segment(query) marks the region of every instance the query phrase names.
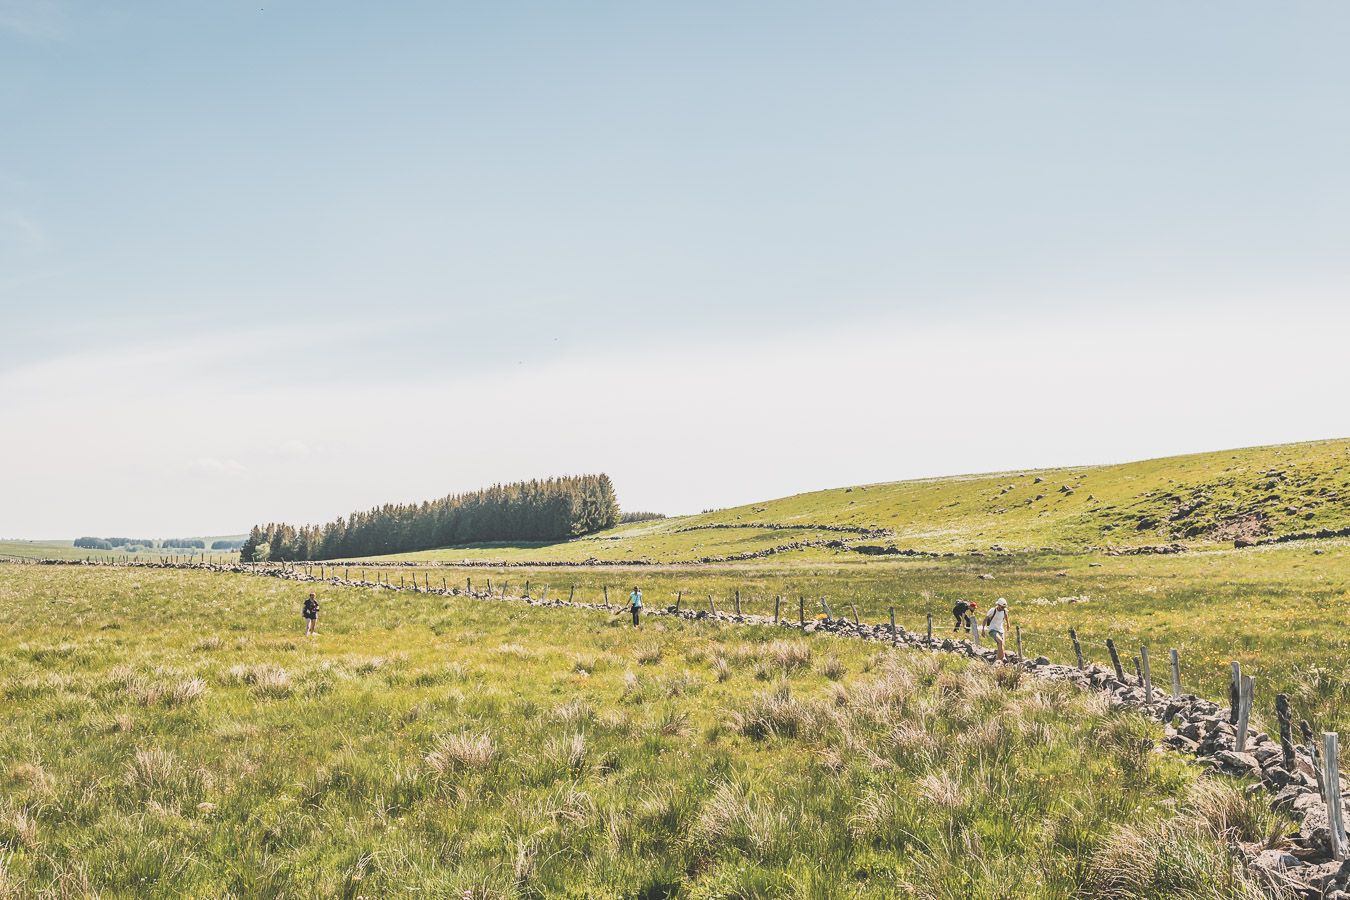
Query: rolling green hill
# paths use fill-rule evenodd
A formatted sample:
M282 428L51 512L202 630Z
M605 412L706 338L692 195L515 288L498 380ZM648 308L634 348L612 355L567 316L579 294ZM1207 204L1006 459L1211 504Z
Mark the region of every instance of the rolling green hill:
M804 542L797 554L830 552L829 542L932 553L960 553L997 547L1020 551L1048 548L1070 552L1155 546L1177 542L1192 546L1262 541L1350 529L1350 438L1205 453L1120 464L945 477L822 490L708 513L623 526L582 539L557 544L469 546L399 555L399 559L577 562L588 560L692 561L742 556Z

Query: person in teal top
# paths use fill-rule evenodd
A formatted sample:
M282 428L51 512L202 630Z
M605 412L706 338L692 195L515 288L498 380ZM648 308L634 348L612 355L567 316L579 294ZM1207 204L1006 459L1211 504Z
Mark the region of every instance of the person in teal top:
M640 589L635 586L630 596L630 610L632 614L633 626L640 626L640 615L642 607L642 597Z

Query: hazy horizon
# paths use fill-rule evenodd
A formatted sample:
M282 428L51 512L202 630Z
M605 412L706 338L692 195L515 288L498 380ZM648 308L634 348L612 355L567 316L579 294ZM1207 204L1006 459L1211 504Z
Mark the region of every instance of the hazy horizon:
M385 502L421 500L501 482L575 472L609 472L625 507L680 514L835 486L1014 469L1096 464L1350 435L1344 343L1350 334L1350 58L1342 50L1350 9L1306 4L1168 5L783 3L511 7L453 3L280 5L0 1L0 115L19 126L0 145L0 473L0 534L39 539L127 533L166 537L239 532L260 521L319 522Z

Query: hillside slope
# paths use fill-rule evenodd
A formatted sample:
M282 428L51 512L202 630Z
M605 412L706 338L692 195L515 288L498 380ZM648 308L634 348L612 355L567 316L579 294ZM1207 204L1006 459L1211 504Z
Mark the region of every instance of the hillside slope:
M734 558L803 541L815 548L836 541L928 552L965 552L999 546L1010 550L1128 548L1181 542L1196 545L1268 540L1302 534L1350 529L1350 438L1205 453L1120 464L945 477L822 490L699 515L624 526L576 541L550 545L449 548L402 558L579 562L587 559L675 561Z

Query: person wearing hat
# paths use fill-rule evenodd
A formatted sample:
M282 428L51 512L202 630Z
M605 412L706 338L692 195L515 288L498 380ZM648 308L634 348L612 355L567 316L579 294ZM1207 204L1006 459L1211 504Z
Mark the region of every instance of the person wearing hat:
M954 623L953 632L959 632L963 630L969 631L972 626L972 614L978 611L978 607L975 602L962 599L957 601L953 609Z
M994 607L985 618L984 622L988 634L996 642L997 650L996 660L1001 663L1005 661L1005 636L1008 623L1007 600L999 597Z

